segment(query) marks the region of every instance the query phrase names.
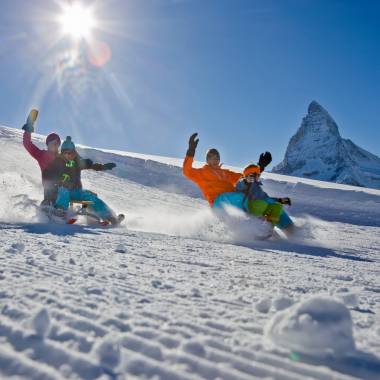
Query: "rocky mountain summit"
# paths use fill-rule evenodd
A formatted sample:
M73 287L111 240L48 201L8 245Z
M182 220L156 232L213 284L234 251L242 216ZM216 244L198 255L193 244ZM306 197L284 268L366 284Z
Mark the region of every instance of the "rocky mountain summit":
M301 125L295 134L291 138L283 161L273 168L272 172L290 175L366 187L380 188L380 158L361 148L348 139L342 138L337 124L327 111L317 101L312 101L309 106L307 115L303 119Z

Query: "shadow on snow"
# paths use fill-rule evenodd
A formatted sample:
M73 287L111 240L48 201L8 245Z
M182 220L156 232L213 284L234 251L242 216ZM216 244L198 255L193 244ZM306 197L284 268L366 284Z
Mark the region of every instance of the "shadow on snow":
M343 252L339 253L332 249L320 246L310 245L298 243L290 242L284 240L280 242L276 242L266 241L262 242L258 241L253 243L247 243L239 242L234 244L252 249L261 251L281 254L285 254L289 253L316 257L329 258L334 258L341 259L364 262L374 262L374 260L357 256Z
M105 231L102 230L108 230L109 228L96 226L78 225L74 224L72 225L48 223L17 223L13 224L7 223L0 224L0 229L7 230L21 230L27 233L36 234L50 234L58 236L73 236L83 234L88 234L99 235Z

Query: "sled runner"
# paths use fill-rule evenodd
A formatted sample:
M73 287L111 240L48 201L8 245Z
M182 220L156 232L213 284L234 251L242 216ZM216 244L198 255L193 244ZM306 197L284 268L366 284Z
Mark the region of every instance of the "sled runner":
M41 205L40 209L44 214L48 216L49 220L59 223L75 224L81 216L85 217L86 222L85 223L89 225L97 224L102 226L115 225L119 225L126 217L122 214L117 215L113 221L109 220L105 220L101 219L98 215L91 211L91 205L94 203L90 201L74 200L70 201L70 208L65 213L62 209L57 209L50 204L48 205Z
M122 214L117 215L113 221L109 220L104 220L91 211L91 206L93 203L92 201L72 200L70 203L71 209L75 211L77 215L85 216L88 224L92 224L97 223L103 226L111 225L119 225L126 217ZM76 207L76 211L74 205L78 205L82 207Z

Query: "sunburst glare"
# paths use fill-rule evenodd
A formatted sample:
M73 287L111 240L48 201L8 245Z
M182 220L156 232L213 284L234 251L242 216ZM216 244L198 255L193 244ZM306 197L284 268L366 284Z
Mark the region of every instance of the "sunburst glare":
M62 8L62 13L59 18L59 21L62 27L62 33L69 35L76 40L89 38L93 29L96 25L96 20L93 11L92 7L86 7L78 2L76 3L67 4Z

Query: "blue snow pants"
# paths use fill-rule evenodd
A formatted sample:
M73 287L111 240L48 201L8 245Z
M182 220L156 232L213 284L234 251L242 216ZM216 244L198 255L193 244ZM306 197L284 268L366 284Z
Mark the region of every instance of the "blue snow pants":
M248 199L245 199L245 194L241 192L230 192L228 193L223 193L218 196L215 200L213 204L213 208L217 209L224 208L225 205L229 205L237 208L247 212L248 208ZM286 212L286 211L282 210L279 222L275 224L278 228L283 229L287 228L290 225L294 223ZM264 201L270 205L278 202L272 198L268 197Z
M55 206L64 208L65 209L69 209L70 201L75 200L84 201L88 201L93 202L90 207L94 212L97 215L102 219L106 219L113 215L112 211L102 200L97 197L97 195L89 191L84 190L80 189L70 190L62 186L58 188L58 192L56 201Z

